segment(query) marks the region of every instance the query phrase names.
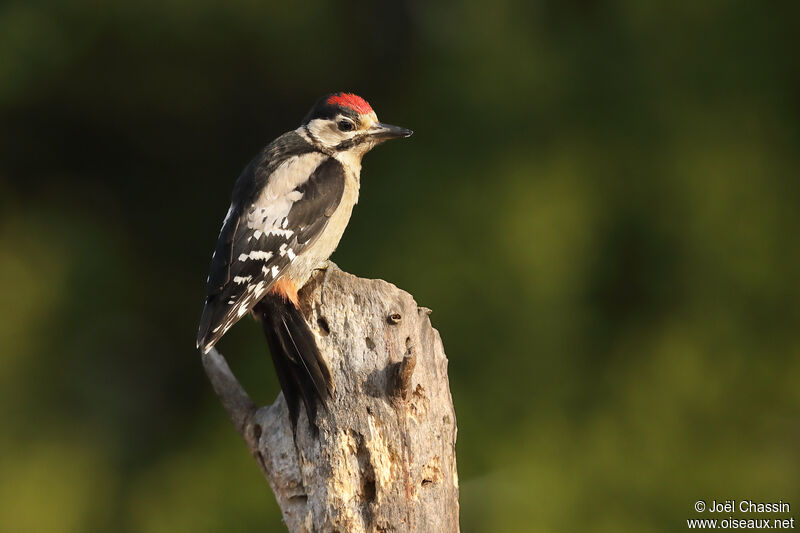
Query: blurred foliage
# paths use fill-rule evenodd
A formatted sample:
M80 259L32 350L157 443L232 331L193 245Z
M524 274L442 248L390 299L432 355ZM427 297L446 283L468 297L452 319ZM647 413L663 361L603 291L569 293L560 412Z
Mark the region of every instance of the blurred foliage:
M279 512L266 484L207 386L193 343L208 261L234 178L261 146L294 126L317 97L332 90L353 90L367 97L384 120L416 129L415 137L381 147L366 158L360 204L334 260L348 272L391 280L429 308L446 344L458 421L463 531L671 531L684 527L695 499L782 499L800 507L800 246L800 69L796 60L798 4L714 0L689 3L581 0L562 2L329 2L8 0L0 6L0 343L0 414L0 515L8 532L281 531ZM258 328L244 320L220 345L260 402L271 402L278 389Z

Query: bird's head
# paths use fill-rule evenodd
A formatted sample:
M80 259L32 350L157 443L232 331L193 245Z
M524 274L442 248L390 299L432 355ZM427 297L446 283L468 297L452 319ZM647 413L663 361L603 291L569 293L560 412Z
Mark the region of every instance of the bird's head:
M314 142L336 152L349 152L359 158L376 145L390 139L408 137L414 132L405 128L379 122L376 114L366 100L354 94L348 93L335 93L325 96L316 102L305 118L302 127Z

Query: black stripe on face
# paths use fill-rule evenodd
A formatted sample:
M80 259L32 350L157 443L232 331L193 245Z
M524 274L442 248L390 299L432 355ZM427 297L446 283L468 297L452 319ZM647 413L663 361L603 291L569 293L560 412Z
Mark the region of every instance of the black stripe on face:
M370 139L370 135L366 133L361 133L347 140L343 141L335 146L335 151L345 151L350 149Z
M315 137L313 133L308 126L304 124L303 129L305 133L308 137L313 145L318 149L323 150L325 146Z

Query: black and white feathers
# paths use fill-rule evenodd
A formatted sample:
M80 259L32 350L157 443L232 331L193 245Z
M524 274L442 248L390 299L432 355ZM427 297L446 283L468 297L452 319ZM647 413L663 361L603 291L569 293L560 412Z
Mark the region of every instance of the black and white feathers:
M298 132L294 131L282 135L265 148L246 168L238 179L234 188L231 205L222 227L212 259L207 285L207 296L198 331L197 346L205 353L223 336L228 329L251 310L279 278L286 275L299 279L301 286L320 260L325 260L332 250L323 252L319 258L309 253L324 234L329 222L339 208L345 193L346 171L339 160L319 150Z
M229 328L256 305L274 287L276 295L296 301L296 292L333 252L342 236L358 197L361 163L362 157L375 146L387 140L411 136L412 132L408 129L379 122L373 108L362 98L352 93L333 93L322 98L314 105L299 128L283 135L266 147L248 166L239 178L234 188L232 202L221 231L213 257L207 285L207 296L198 332L197 346L206 353Z

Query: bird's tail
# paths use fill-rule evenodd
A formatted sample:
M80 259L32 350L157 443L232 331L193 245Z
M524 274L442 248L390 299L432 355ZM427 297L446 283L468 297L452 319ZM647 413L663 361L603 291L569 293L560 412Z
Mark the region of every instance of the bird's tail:
M301 312L292 301L274 293L263 298L254 310L259 316L271 354L278 378L286 400L293 428L296 428L299 412L300 401L303 401L311 427L316 430L315 420L318 405L325 405L325 401L332 396L332 382L330 372L317 346L314 335Z

